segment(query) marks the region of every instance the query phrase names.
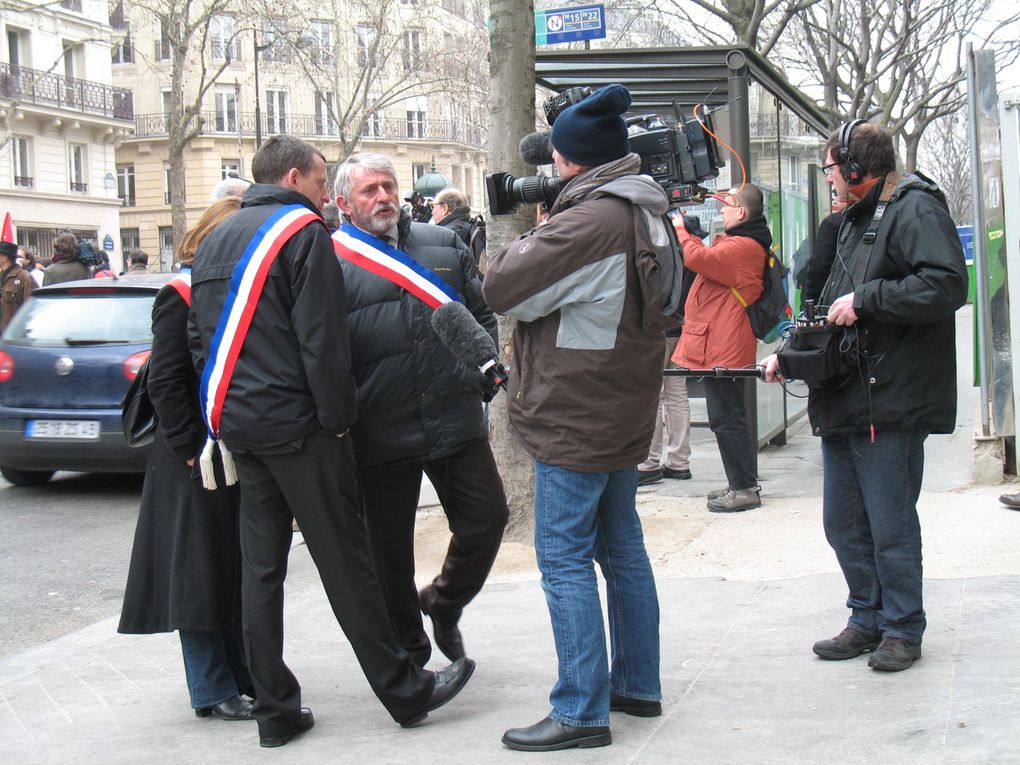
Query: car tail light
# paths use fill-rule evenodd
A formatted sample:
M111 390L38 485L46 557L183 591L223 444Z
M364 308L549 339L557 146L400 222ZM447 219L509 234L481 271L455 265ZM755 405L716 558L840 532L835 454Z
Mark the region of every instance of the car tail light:
M123 362L123 372L125 377L130 381L136 377L141 367L150 355L150 351L146 350L132 355Z
M8 354L6 352L0 351L0 382L6 382L12 379L14 373L15 365L14 359Z

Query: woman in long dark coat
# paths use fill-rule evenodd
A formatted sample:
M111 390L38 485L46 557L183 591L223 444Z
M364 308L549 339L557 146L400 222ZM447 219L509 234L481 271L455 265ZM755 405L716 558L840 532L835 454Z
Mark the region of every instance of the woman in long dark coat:
M199 243L209 231L239 209L240 198L228 197L212 204L181 244L182 273L159 291L153 306L153 342L149 365L148 391L159 420L145 478L119 629L121 633L146 634L179 630L191 705L199 717L211 715L228 720L252 720L252 703L240 695L253 695L251 679L245 664L240 626L240 558L238 528L238 487L226 485L218 455L216 461L217 490L204 490L196 460L207 437L198 398L199 383L188 346L187 327L190 297L190 264Z

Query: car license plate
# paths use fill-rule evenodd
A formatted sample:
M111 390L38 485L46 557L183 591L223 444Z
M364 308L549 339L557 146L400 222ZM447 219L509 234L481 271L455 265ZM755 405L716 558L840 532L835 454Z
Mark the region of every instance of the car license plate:
M26 437L32 439L40 439L45 438L62 439L98 440L100 436L100 422L92 420L29 420L26 425Z

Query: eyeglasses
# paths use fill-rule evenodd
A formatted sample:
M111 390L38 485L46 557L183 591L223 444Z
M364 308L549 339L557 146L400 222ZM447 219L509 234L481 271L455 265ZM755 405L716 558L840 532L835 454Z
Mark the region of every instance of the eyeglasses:
M740 205L736 197L731 194L727 193L725 194L707 194L706 196L714 199L728 207L738 208Z
M840 166L840 162L834 162L829 164L821 166L821 169L825 176L830 176L833 171L833 169Z

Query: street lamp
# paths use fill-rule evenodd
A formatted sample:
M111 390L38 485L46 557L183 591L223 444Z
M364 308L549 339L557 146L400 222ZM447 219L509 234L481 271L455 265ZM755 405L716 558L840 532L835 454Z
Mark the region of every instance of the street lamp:
M258 41L258 32L253 29L254 70L255 82L255 111L256 133L256 148L261 148L262 138L259 75L259 54L273 47L276 40L271 40L260 45ZM295 40L294 47L300 51L316 44L317 39L309 35L301 34Z

